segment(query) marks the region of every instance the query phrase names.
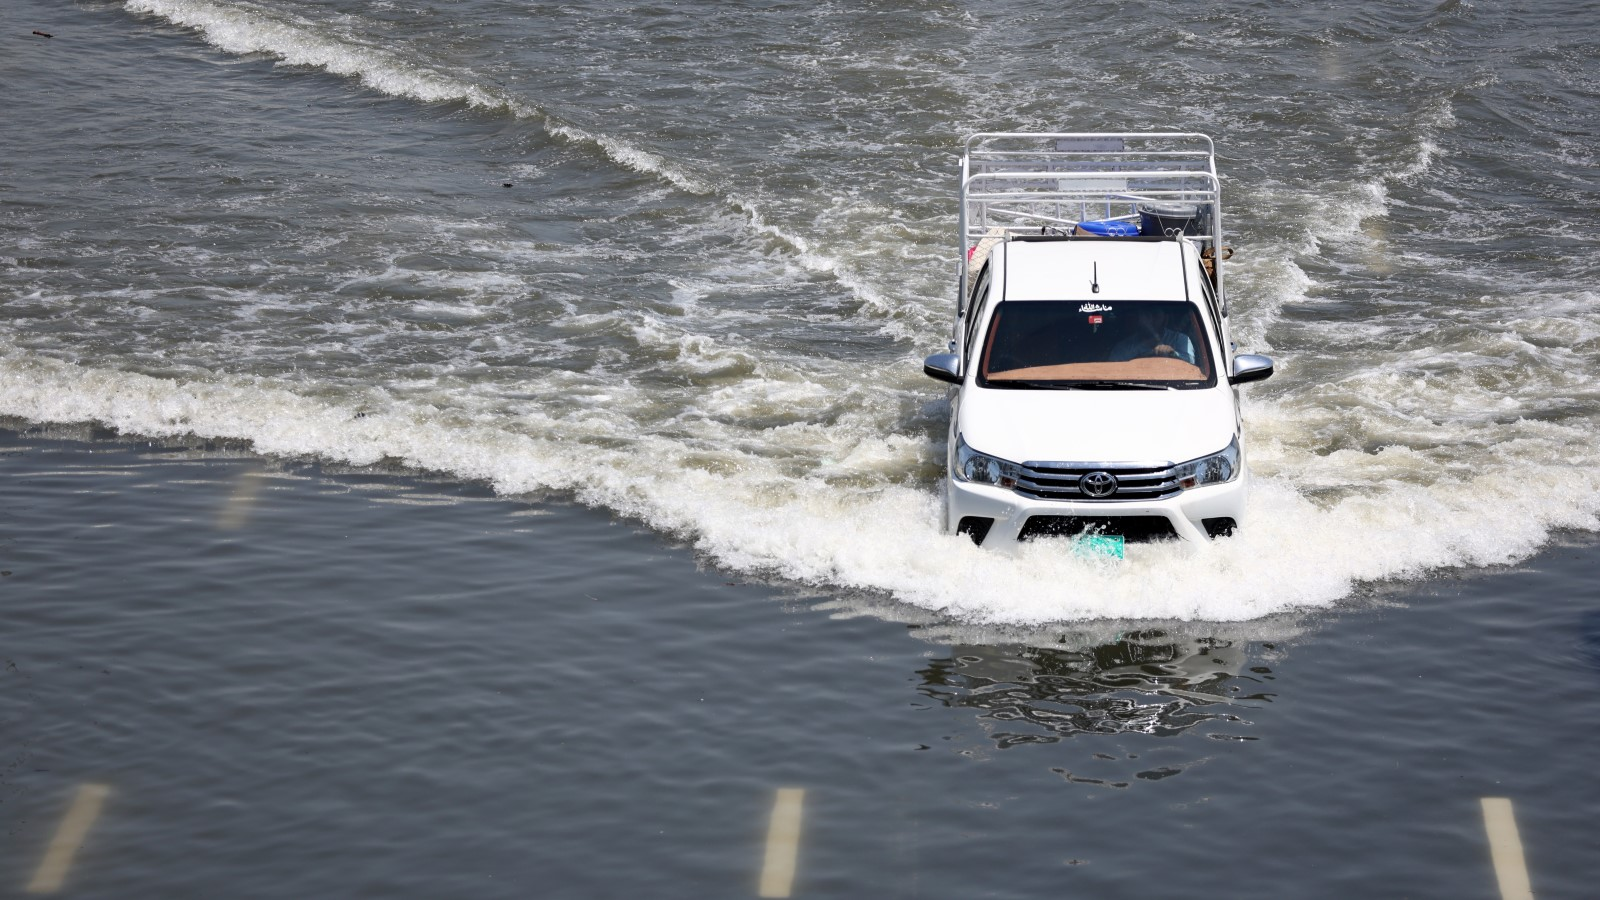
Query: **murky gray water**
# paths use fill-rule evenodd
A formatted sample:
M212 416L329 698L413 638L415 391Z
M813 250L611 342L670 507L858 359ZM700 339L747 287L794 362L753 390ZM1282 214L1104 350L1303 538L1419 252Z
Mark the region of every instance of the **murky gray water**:
M710 568L651 533L577 506L499 500L479 486L255 457L221 445L60 441L88 430L0 433L0 603L6 609L0 682L0 881L8 894L35 879L81 785L110 789L64 875L62 897L757 897L776 790L804 791L792 894L797 897L1139 897L1175 893L1241 898L1497 897L1480 798L1512 799L1533 885L1543 897L1584 897L1600 871L1590 824L1600 793L1588 747L1600 716L1600 547L1564 538L1522 567L1362 595L1337 612L1233 624L1131 623L1021 631L975 628L924 617L912 607L749 583Z
M1600 641L1594 533L1600 522L1600 316L1596 304L1597 40L1587 5L1084 4L1067 11L1024 2L553 4L259 0L18 0L8 8L0 144L0 546L0 893L61 881L67 896L700 897L756 894L777 789L804 790L796 897L1496 896L1481 798L1511 798L1540 896L1586 896L1599 875L1590 827ZM1006 558L937 532L943 392L918 370L950 322L956 152L967 131L1002 129L1200 129L1217 137L1235 262L1229 277L1240 348L1271 353L1280 371L1245 397L1257 528L1208 549L1157 546L1104 566L1042 541Z

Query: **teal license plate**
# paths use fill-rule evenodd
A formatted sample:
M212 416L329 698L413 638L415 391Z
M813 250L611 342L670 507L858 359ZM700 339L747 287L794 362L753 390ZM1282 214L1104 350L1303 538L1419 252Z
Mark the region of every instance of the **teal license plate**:
M1099 557L1124 558L1124 537L1120 535L1083 535L1073 540L1073 551L1076 556L1094 558Z

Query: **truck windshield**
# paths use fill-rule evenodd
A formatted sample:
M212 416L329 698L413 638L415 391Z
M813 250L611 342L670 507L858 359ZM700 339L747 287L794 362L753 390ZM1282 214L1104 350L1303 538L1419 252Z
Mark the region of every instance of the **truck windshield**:
M1005 301L996 307L984 345L978 383L991 388L1042 389L1103 388L1205 388L1216 384L1211 354L1197 306L1184 301Z

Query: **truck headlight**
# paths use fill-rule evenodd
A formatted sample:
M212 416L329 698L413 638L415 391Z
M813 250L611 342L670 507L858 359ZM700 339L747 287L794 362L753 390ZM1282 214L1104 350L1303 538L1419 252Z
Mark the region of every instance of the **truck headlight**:
M1230 442L1229 446L1218 453L1180 464L1173 469L1181 489L1189 489L1205 485L1231 482L1238 476L1240 457L1238 440L1236 435Z
M995 485L1004 488L1015 488L1020 472L1020 465L976 451L967 445L959 433L953 475L957 480L973 483Z

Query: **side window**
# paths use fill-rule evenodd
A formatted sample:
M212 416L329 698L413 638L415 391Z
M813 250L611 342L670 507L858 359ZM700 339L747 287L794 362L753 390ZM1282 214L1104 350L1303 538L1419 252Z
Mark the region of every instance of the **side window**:
M973 349L973 323L978 321L978 315L984 308L984 301L989 298L989 261L984 258L984 267L978 271L978 279L973 279L973 294L966 296L966 307L962 311L963 324L966 328L966 351L969 355Z
M987 292L991 271L990 260L985 260L983 265L975 279L968 299L970 304L975 301L978 296Z
M972 350L973 339L977 329L976 325L983 310L988 297L991 281L989 264L986 262L979 275L964 313L966 334L964 341L966 349L963 356L970 358Z
M1220 340L1224 334L1220 321L1220 314L1218 300L1213 286L1210 279L1202 267L1200 281L1206 302L1206 306L1213 329Z

